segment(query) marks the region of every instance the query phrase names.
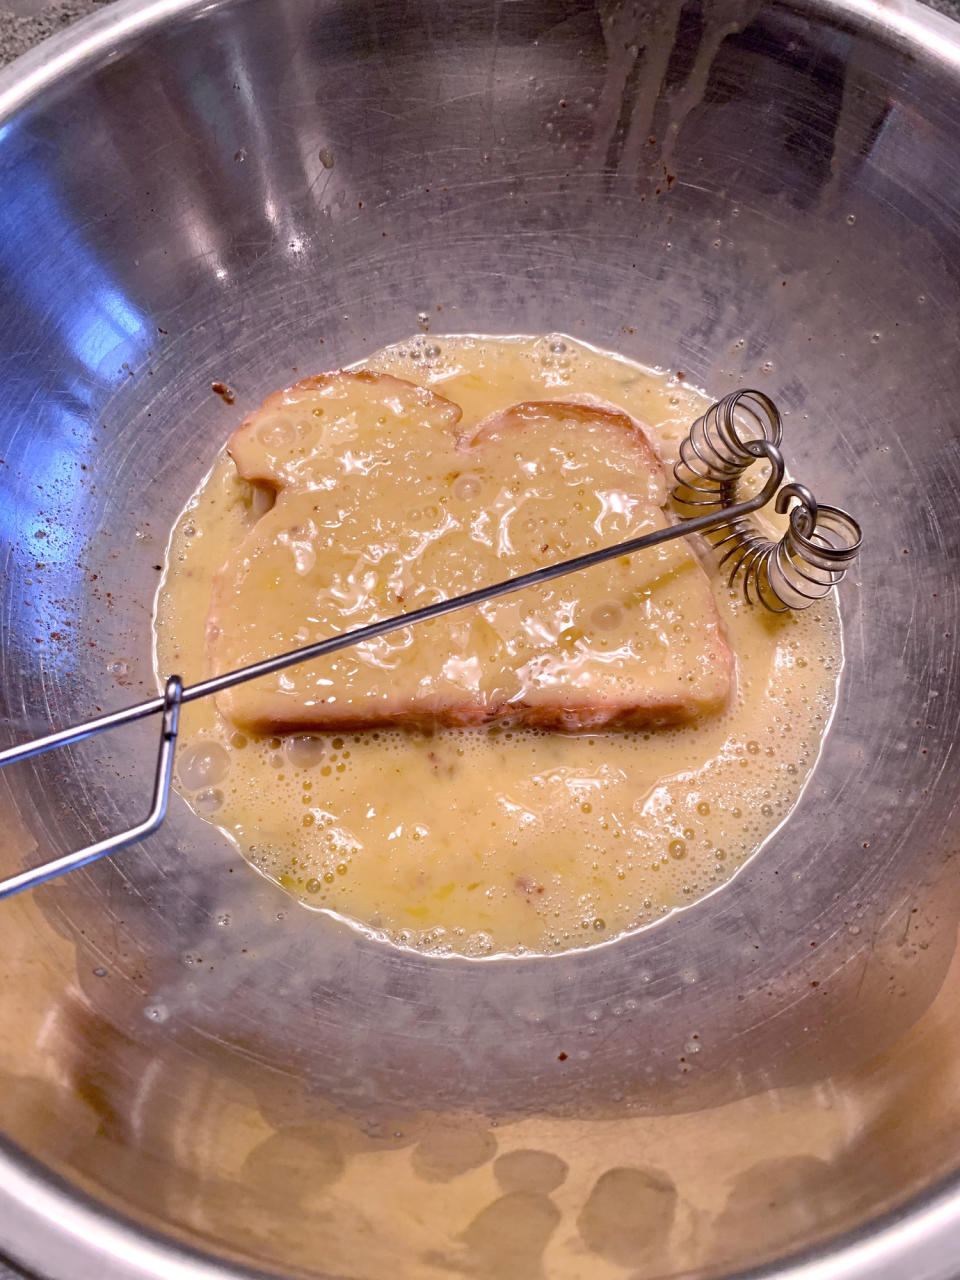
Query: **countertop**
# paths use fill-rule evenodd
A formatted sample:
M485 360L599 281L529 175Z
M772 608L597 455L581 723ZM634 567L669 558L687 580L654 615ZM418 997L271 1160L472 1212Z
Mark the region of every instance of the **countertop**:
M0 0L0 67L63 27L103 6L109 0L57 0L53 3L48 3L44 0Z
M0 0L0 67L69 23L104 6L110 0L54 0L53 4L45 0ZM924 0L933 8L947 15L960 19L960 0Z

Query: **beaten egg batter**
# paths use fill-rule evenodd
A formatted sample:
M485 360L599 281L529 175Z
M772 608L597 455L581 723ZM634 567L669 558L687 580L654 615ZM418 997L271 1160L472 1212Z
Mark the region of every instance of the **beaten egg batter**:
M310 907L327 909L405 946L470 955L553 951L593 944L662 917L725 882L791 811L810 772L833 706L842 653L839 620L832 595L806 612L775 616L744 603L707 561L717 610L736 661L735 690L726 708L675 728L619 729L569 734L500 725L449 729L397 728L268 736L239 730L210 699L184 707L176 785L195 811L230 835L248 861ZM624 410L643 424L667 468L694 419L709 406L705 397L668 376L559 336L501 338L457 336L421 338L383 350L357 367L418 382L461 406L464 424L477 423L520 402L593 395ZM264 512L262 491L242 478L224 450L173 528L155 613L157 672L177 671L190 683L208 674L206 629L216 575ZM409 507L411 494L398 491L396 503Z

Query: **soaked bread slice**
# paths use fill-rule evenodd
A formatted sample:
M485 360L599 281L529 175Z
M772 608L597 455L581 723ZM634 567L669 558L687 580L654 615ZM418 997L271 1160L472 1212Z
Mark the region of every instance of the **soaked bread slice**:
M664 526L667 486L663 468L639 424L616 408L561 401L525 402L467 428L456 403L399 378L364 372L338 372L306 380L271 396L231 437L228 447L241 476L275 491L275 504L258 519L217 576L208 623L211 670L220 672ZM496 721L561 730L682 723L721 709L730 694L733 664L706 576L684 539L389 635L219 694L220 709L240 727L259 732L348 729L393 724L464 726Z

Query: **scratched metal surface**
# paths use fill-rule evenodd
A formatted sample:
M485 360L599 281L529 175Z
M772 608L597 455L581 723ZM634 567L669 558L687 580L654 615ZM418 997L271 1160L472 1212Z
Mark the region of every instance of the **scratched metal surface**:
M568 0L503 4L272 2L200 5L157 0L162 29L140 39L134 4L118 7L129 27L91 45L88 62L20 108L10 81L0 83L10 120L0 133L0 455L3 468L0 669L4 740L88 714L92 689L110 706L152 687L148 617L168 525L237 417L296 366L337 365L414 329L418 310L442 308L442 328L564 330L672 367L717 392L755 381L785 407L790 454L813 486L862 516L868 537L859 580L844 593L848 665L838 712L814 780L791 822L721 895L636 938L549 963L439 963L391 950L295 910L176 802L165 829L142 848L4 907L0 1016L0 1247L63 1280L234 1275L244 1263L281 1275L320 1275L325 1250L304 1237L303 1161L335 1111L346 1163L413 1145L428 1113L470 1130L556 1114L583 1124L700 1112L705 1174L723 1180L728 1104L762 1097L788 1116L793 1089L840 1089L856 1120L845 1150L798 1171L773 1127L757 1175L739 1189L743 1226L720 1262L711 1218L663 1244L676 1266L709 1276L792 1255L868 1222L868 1234L776 1271L789 1276L944 1280L960 1248L956 1171L960 1121L951 1079L959 1026L935 995L949 987L960 895L950 859L956 853L957 527L946 511L960 481L955 419L960 397L956 105L960 60L951 30L906 4L875 10L737 0L648 11ZM0 858L66 849L139 811L153 743L141 730L22 768L5 804ZM292 1156L238 1160L226 1140L250 1109ZM134 1237L89 1202L62 1197L11 1143L149 1234ZM769 1202L779 1194L800 1208L770 1234ZM941 1198L883 1224L874 1220L923 1192ZM235 411L209 393L214 378L237 389ZM691 1066L682 1051L696 1027L699 1053ZM636 1275L663 1274L637 1256Z

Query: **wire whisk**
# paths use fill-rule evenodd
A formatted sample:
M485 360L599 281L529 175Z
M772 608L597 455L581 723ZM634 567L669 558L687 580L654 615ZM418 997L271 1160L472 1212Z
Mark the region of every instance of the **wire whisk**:
M782 484L786 467L780 450L781 418L772 400L757 390L741 390L720 400L693 424L674 469L674 503L693 514L659 530L494 583L479 589L360 627L185 687L177 675L170 675L160 696L0 751L0 767L160 713L161 729L150 810L144 820L84 848L0 879L0 900L135 843L156 830L166 815L181 706L216 694L235 685L311 661L407 627L624 556L628 556L681 537L703 534L721 554L721 565L730 565L730 583L742 578L745 599L777 613L809 606L837 584L856 557L862 537L858 523L840 508L819 506L808 488L798 483ZM779 513L789 512L787 533L777 542L763 536L749 517L775 498ZM745 472L760 460L767 464L768 474L754 496L737 501L739 483Z
M733 516L704 535L715 549L721 552L720 566L728 565L730 586L741 578L745 600L777 613L805 608L824 597L843 577L856 558L861 542L861 528L849 514L837 507L819 505L810 490L800 483L784 485L777 494L776 509L781 515L789 512L787 532L777 541L767 538L747 516ZM771 446L779 450L782 437L782 419L773 401L761 391L741 390L725 396L696 421L681 446L679 458L674 467L674 500L680 510L704 513L732 507L740 478Z

